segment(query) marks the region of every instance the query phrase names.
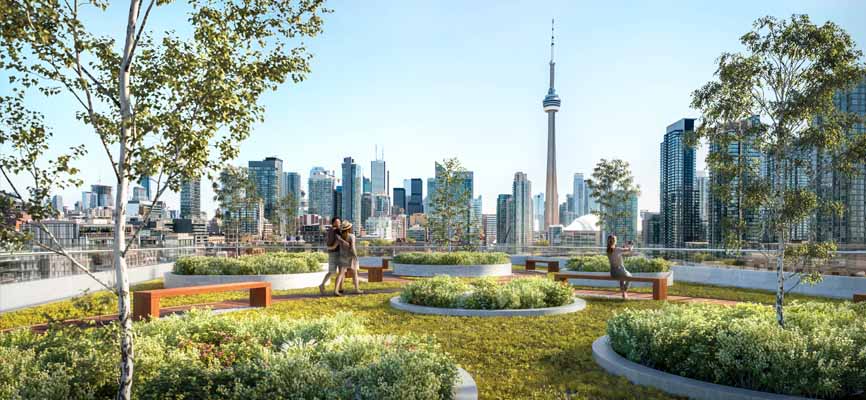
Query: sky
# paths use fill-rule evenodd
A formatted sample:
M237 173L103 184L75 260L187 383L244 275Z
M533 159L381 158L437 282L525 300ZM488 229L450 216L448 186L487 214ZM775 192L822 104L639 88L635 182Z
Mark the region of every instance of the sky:
M456 156L475 176L475 194L483 196L483 212L494 213L496 195L510 192L515 171L527 172L534 193L544 192L547 122L541 103L547 91L551 17L556 19L556 89L563 103L557 117L557 168L560 203L571 192L574 173L591 174L593 166L602 158L627 160L641 189L639 209L659 210L659 146L668 125L684 117L700 117L689 105L692 92L713 78L716 59L722 52L740 51L739 37L750 30L752 22L765 14L785 18L794 13L808 13L817 24L831 19L849 32L861 50L866 42L866 1L645 1L641 2L519 1L334 1L327 4L334 12L324 16L324 34L305 42L313 55L312 72L303 83L285 85L261 98L266 110L264 122L255 126L250 138L240 144L240 155L233 165L272 156L281 157L285 171L300 172L305 187L312 166L338 171L344 156L354 157L368 177L376 146L383 149L393 188L402 186L403 179L432 177L435 161ZM70 207L92 183L111 183L107 161L94 134L74 119L75 104L71 98L30 99L32 105L43 111L55 130L55 147L84 143L91 150L81 166L85 187L61 192ZM121 2L111 6L105 15L92 15L88 22L97 31L121 38L128 5ZM183 6L156 7L150 15L153 30L186 29ZM215 204L209 182L203 182L202 209L212 215ZM167 195L168 206L179 209L178 194ZM705 150L698 152L699 170L704 166Z

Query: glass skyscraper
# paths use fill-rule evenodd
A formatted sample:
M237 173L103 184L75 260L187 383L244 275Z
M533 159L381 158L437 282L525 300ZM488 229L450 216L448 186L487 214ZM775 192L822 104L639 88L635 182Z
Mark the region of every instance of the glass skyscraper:
M314 167L310 172L310 176L308 180L308 213L318 215L329 222L334 213L334 200L335 178L333 173L321 167Z
M371 192L375 194L387 194L388 192L387 173L385 160L371 160Z
M264 218L272 222L276 216L276 210L278 199L282 193L283 175L282 160L275 157L268 157L261 161L249 161L248 165L250 177L255 183L258 195L263 199L264 205Z
M180 202L180 217L183 219L199 219L201 215L201 183L199 179L194 179L196 180L185 181L181 183Z
M522 172L516 172L514 178L512 191L513 203L513 216L512 220L513 226L512 230L513 234L513 238L512 243L518 246L527 246L532 244L533 240L533 208L531 190L531 183L528 179L526 174Z
M419 178L413 178L410 182L410 187L405 188L409 197L407 203L406 214L411 215L424 212L423 197L423 180ZM429 185L428 187L428 196L429 194Z
M393 188L393 205L392 210L394 214L407 214L406 192L406 188Z
M513 240L513 236L511 235L514 210L513 209L513 194L501 194L497 196L496 219L496 236L497 244L502 244L511 243Z
M362 225L361 216L361 201L363 186L363 181L362 168L350 157L345 157L342 164L342 213L341 217L346 221L350 221L353 223L355 232L359 231Z
M584 177L582 173L575 173L573 180L573 206L574 217L580 217L589 214L589 208L587 202L589 196L587 193L588 189Z
M671 247L682 247L686 242L701 241L699 211L699 200L694 187L695 179L695 149L684 143L686 133L694 131L694 119L686 118L678 121L668 126L663 141L660 146L660 209L663 239L663 245Z

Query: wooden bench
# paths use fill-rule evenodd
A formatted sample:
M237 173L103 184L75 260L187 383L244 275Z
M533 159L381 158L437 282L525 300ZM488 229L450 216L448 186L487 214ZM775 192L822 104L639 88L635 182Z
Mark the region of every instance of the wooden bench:
M856 302L866 302L866 293L862 294L854 294L853 297L853 301Z
M554 281L563 281L567 282L568 279L606 280L611 281L651 282L653 286L653 300L667 300L667 278L659 277L640 277L618 278L609 276L574 273L558 273L554 275Z
M368 273L367 282L383 282L383 275L384 267L380 266L361 266L358 268L364 270ZM354 273L352 269L348 269L346 272L346 278L354 278Z
M221 284L140 291L133 292L133 320L145 319L148 317L159 318L160 314L160 299L166 297L241 290L245 289L249 289L250 295L249 305L253 307L268 307L271 303L271 282L243 282L237 283Z
M536 263L542 263L546 264L548 272L560 272L559 264L559 260L554 260L534 259L528 258L525 262L525 270L536 270Z
M390 268L390 261L391 261L393 257L382 257L381 260L381 264L382 268L386 270Z

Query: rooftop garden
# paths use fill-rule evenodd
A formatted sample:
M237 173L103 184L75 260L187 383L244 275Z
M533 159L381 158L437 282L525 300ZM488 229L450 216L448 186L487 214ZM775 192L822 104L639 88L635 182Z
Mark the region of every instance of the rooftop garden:
M471 280L445 276L438 276L433 278L415 281L405 286L401 294L401 300L406 303L424 306L448 308L482 309L491 310L541 308L562 306L571 302L573 298L572 289L568 286L547 279L535 278L514 279L502 285L492 278L486 278Z
M290 274L316 272L323 270L321 264L327 262L327 255L319 252L304 252L298 253L280 252L242 256L234 258L197 256L182 258L175 262L173 273L183 275L251 275Z
M402 264L429 265L481 265L504 264L510 263L510 258L507 254L498 252L491 252L487 253L463 251L457 251L453 252L438 252L434 253L416 252L402 253L395 256L392 262Z

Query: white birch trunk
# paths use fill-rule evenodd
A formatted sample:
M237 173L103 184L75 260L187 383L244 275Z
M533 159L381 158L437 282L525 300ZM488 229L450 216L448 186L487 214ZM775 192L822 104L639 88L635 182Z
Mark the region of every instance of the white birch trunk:
M121 127L119 141L119 150L117 170L119 174L117 188L115 210L115 225L113 249L118 299L118 317L121 330L120 345L121 355L119 384L116 399L121 400L131 400L134 364L133 332L128 274L124 251L126 247L125 227L126 202L129 184L128 151L129 142L132 131L132 111L130 87L130 80L131 60L136 31L137 19L140 7L140 0L131 0L129 11L124 50L122 55L118 78L121 121Z

